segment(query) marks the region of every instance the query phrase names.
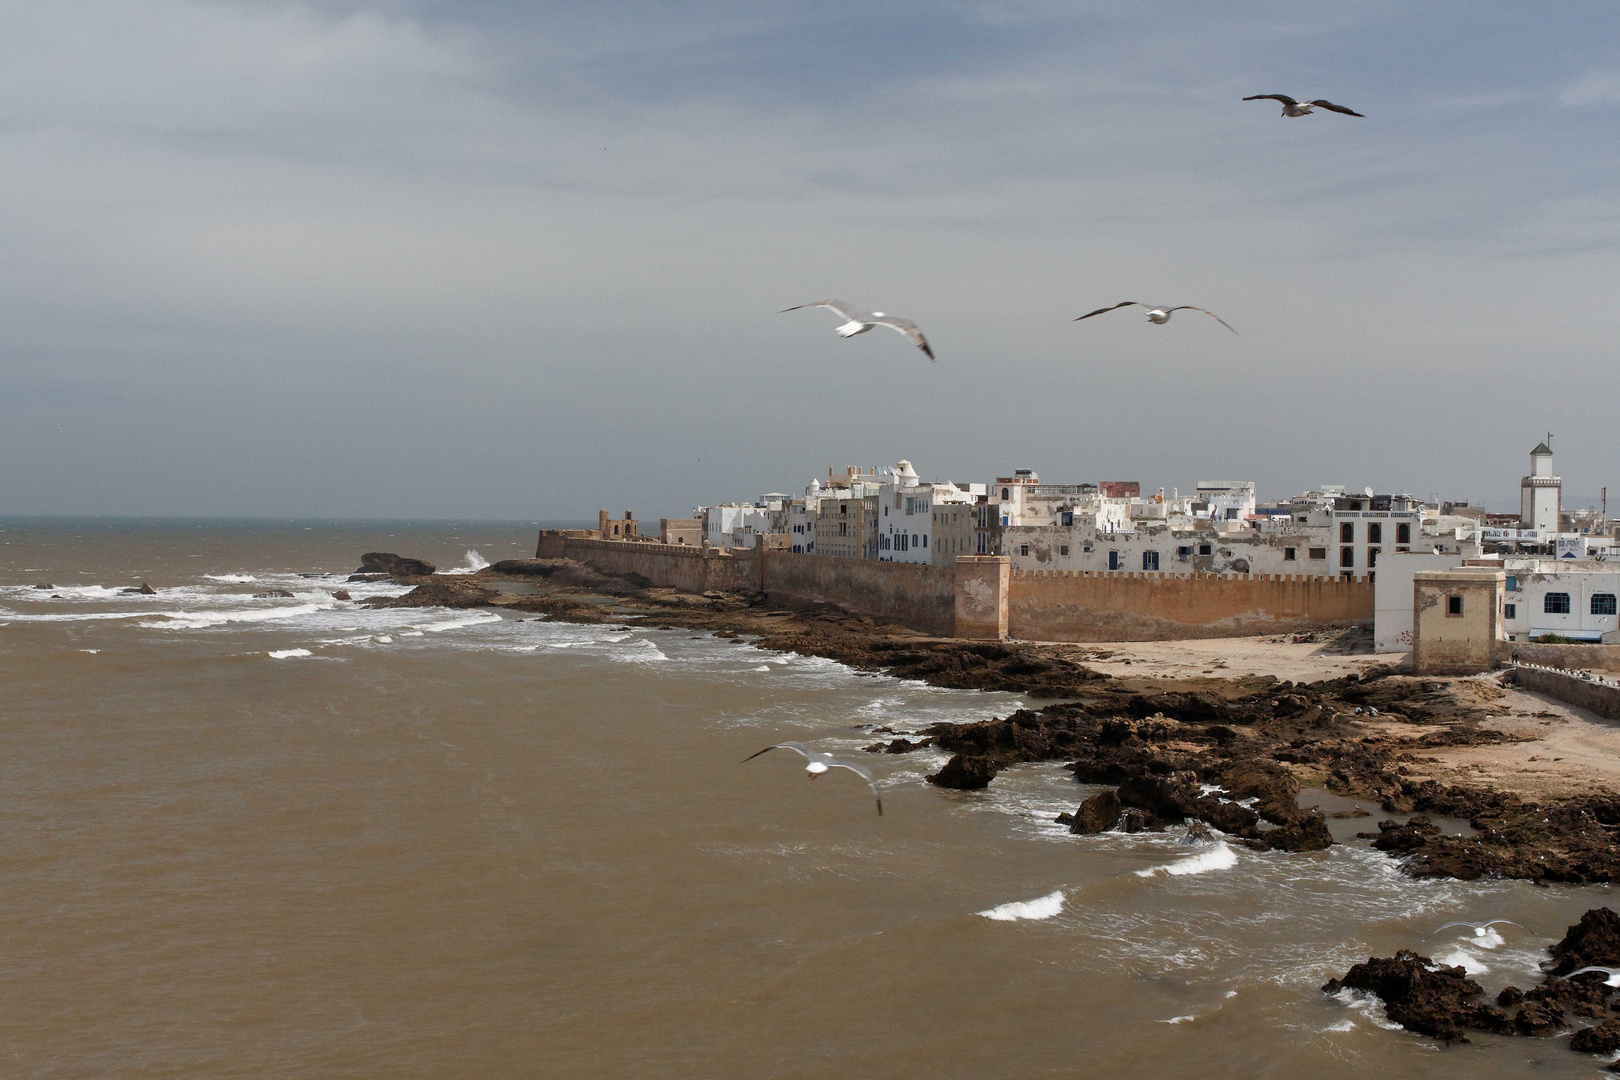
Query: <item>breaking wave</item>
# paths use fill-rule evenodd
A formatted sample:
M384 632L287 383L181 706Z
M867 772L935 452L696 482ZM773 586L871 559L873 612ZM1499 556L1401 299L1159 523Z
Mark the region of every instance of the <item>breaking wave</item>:
M1059 914L1063 906L1065 895L1062 889L1030 901L1010 902L975 914L996 921L1017 921L1024 920L1037 921L1047 919Z
M456 574L460 575L471 574L488 567L490 563L475 549L468 549L465 554L465 565L461 567L449 568L439 571L443 574Z
M1133 872L1139 877L1150 877L1160 874L1175 876L1197 875L1231 868L1237 861L1236 853L1224 842L1218 842L1209 849L1187 858Z
M310 650L301 648L294 648L285 650L273 651L268 652L267 655L274 659L282 659L304 657L312 656L313 654Z

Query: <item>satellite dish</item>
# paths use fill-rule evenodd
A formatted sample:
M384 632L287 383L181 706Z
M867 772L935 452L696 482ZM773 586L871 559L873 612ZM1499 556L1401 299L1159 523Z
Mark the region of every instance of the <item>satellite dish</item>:
M1372 497L1375 493L1373 488L1369 486L1364 488L1364 492L1367 497Z

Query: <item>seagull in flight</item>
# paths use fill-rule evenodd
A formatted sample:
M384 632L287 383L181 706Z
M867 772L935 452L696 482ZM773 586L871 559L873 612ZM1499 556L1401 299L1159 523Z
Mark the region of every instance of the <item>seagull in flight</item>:
M827 299L783 309L782 313L808 308L824 307L833 311L847 321L834 329L842 337L848 338L868 331L878 325L890 327L905 336L934 362L935 357L927 340L916 324L909 320L889 315L882 312L862 312L846 301L837 299Z
M1179 310L1196 310L1208 315L1235 334L1239 333L1218 316L1208 310L1189 305L1166 307L1156 307L1136 301L1127 301L1097 310L1078 317L1072 321L1079 321L1127 306L1139 306L1147 309L1146 316L1151 323L1162 325L1169 321L1173 312Z
M1589 972L1604 972L1607 976L1605 981L1608 986L1613 987L1620 986L1620 969L1598 966L1587 966L1574 971L1562 977L1567 980L1572 979L1574 976Z
M1280 102L1283 106L1282 117L1298 117L1308 115L1318 108L1352 116L1365 118L1364 115L1347 108L1322 99L1301 102L1287 95L1279 94L1263 94L1243 98L1244 101L1264 100L1268 99Z
M1457 927L1468 927L1473 929L1475 937L1484 937L1492 926L1502 924L1515 926L1521 929L1527 929L1520 924L1507 919L1498 919L1480 923L1461 921L1452 922L1445 924L1436 930L1430 937L1436 936L1448 928Z
M867 782L874 795L878 815L882 816L883 812L881 799L871 773L862 766L836 759L831 755L823 752L812 750L800 742L789 741L769 746L744 759L745 762L772 750L781 749L792 750L807 759L806 771L812 780L834 768L843 768L855 773Z

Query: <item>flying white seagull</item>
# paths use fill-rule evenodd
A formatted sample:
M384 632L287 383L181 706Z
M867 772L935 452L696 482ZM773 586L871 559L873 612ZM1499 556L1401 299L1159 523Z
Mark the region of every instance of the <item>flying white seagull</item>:
M812 780L834 768L843 768L855 773L867 782L874 795L878 815L882 816L883 812L881 799L871 773L862 766L836 759L830 754L813 750L795 740L769 746L743 760L751 760L771 750L780 749L792 750L807 759L806 771Z
M924 335L914 322L879 312L861 312L845 301L837 299L826 299L785 309L781 313L807 308L826 307L839 315L847 321L834 329L836 333L847 338L866 332L878 325L887 326L904 335L933 361L935 357Z
M1473 929L1475 937L1484 937L1492 926L1501 924L1510 925L1525 929L1521 924L1505 919L1498 919L1480 923L1461 921L1447 923L1437 929L1430 937L1435 936L1449 928L1456 927L1468 927Z
M1185 305L1170 307L1156 307L1136 301L1126 301L1115 305L1097 310L1078 317L1072 321L1079 321L1127 306L1140 306L1147 309L1146 316L1151 323L1162 325L1169 321L1173 312L1179 310L1194 310L1199 311L1213 318L1235 334L1236 330L1212 312L1195 306Z
M1283 104L1282 117L1298 117L1311 114L1316 107L1347 115L1365 118L1364 115L1347 108L1322 99L1318 99L1302 102L1282 94L1263 94L1243 98L1244 101L1265 100L1275 100Z
M1587 966L1574 971L1563 977L1567 980L1584 973L1597 971L1605 973L1607 977L1605 981L1608 986L1613 987L1620 986L1620 969L1598 966Z

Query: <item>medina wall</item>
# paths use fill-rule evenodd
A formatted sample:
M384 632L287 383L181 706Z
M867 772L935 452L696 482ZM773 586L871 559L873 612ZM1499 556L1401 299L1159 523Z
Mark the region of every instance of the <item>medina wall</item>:
M1166 640L1238 636L1303 630L1326 625L1364 623L1373 618L1373 586L1366 581L1287 575L1182 575L1160 572L1014 571L1010 581L1009 634L1016 639L1059 641Z
M656 586L699 594L711 591L750 593L759 592L760 571L753 552L725 553L716 550L649 542L630 542L566 536L551 538L542 533L537 557L568 558L609 574L635 575L650 581Z
M1499 663L1511 663L1517 660L1527 663L1565 669L1620 672L1620 645L1606 644L1556 644L1533 642L1496 641L1494 646L1495 660Z
M950 636L955 633L956 577L955 567L899 563L775 551L764 553L763 590L771 600L804 603L831 603L854 613L893 621L927 633Z
M1518 667L1513 670L1513 677L1520 688L1540 693L1591 711L1609 719L1620 720L1620 688L1606 683L1598 683L1560 672L1528 667Z

